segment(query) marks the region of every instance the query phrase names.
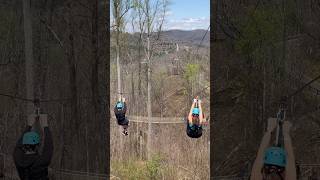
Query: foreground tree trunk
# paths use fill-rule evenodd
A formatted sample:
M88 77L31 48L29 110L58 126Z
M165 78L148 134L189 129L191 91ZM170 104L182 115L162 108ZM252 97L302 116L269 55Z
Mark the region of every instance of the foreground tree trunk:
M25 49L25 64L26 82L26 86L27 98L30 99L34 99L34 95L33 84L34 84L33 79L34 75L33 68L33 51L32 32L32 24L31 20L32 14L30 9L31 9L30 5L31 1L29 0L23 0L23 9L24 25L24 29ZM29 114L33 113L34 109L34 105L30 103L28 103L27 108L27 114Z

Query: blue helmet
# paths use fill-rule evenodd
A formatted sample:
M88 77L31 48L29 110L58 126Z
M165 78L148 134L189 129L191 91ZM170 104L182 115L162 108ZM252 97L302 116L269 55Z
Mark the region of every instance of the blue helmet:
M116 105L117 108L119 109L123 108L123 103L122 102L118 102Z
M200 108L193 108L192 113L194 115L199 115L200 110L198 109Z
M264 164L267 165L275 165L281 167L285 167L286 165L286 153L284 149L280 147L270 147L265 151L264 158Z
M40 138L39 134L33 131L32 131L25 133L23 136L22 144L32 145L39 144L40 142Z

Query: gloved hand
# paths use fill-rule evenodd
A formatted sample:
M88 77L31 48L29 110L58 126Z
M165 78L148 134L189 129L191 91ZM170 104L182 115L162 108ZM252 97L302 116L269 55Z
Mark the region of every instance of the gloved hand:
M193 103L197 103L197 99L193 99Z
M37 116L34 114L30 114L29 116L28 114L27 121L28 126L33 126L34 122L35 124L36 118Z
M47 118L48 120L48 115L46 114L40 114L39 120L40 118L40 124L42 128L48 127L48 122Z

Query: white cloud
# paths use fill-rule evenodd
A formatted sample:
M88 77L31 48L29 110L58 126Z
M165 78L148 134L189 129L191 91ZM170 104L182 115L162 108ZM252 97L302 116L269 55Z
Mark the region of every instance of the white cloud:
M210 17L194 17L179 19L172 18L172 12L168 11L165 18L164 23L163 30L171 30L173 29L186 30L205 29L207 29L210 24ZM131 24L131 22L127 22L126 25L126 31L128 32L132 32L133 30ZM162 19L160 18L156 20L161 22ZM137 29L134 30L137 31ZM171 14L171 15L167 15L170 14Z
M171 19L167 21L166 22L165 26L165 30L176 29L186 30L203 29L207 29L210 24L210 17L202 17L198 18L192 18L176 19Z
M174 15L172 11L166 11L165 16L169 17L167 16L173 16Z

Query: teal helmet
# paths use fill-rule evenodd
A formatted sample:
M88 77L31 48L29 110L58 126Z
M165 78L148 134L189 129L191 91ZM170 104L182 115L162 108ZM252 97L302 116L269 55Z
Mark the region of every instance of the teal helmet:
M117 108L119 109L123 108L123 103L122 102L118 102L116 105Z
M200 110L198 109L200 108L193 108L192 113L194 115L199 115Z
M22 144L31 145L39 144L40 142L40 138L39 134L33 131L29 132L28 132L23 135L23 139Z
M280 147L270 147L265 151L264 158L264 164L267 165L273 165L281 167L285 167L286 165L286 153L284 149Z

